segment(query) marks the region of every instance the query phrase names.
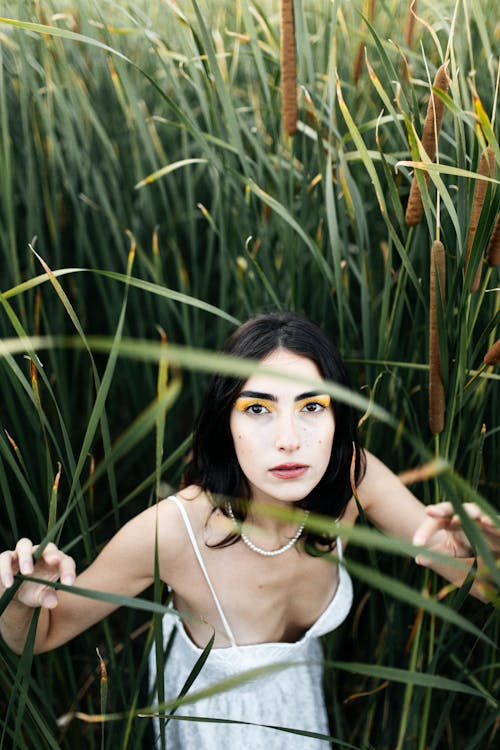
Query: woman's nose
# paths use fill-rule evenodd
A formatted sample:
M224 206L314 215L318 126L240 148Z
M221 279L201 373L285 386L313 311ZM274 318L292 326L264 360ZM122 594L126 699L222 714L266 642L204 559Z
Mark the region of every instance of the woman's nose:
M293 416L281 415L277 422L276 447L280 450L289 452L296 450L300 447L300 437L297 425L295 423Z

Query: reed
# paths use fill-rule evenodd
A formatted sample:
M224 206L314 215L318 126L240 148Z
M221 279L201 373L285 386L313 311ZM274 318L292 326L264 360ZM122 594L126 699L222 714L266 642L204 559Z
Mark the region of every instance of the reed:
M494 366L500 363L500 339L498 339L488 350L484 357L484 363L490 366Z
M437 240L432 243L430 262L430 292L429 315L429 426L433 435L439 434L444 430L445 416L445 395L442 374L442 364L439 337L439 321L444 307L446 276L445 262L446 262L445 250L442 242Z
M479 220L485 200L487 192L487 181L479 179L475 183L468 237L465 270L466 272L469 265L473 245L477 230ZM491 147L488 147L481 155L478 167L478 174L487 177L493 176L495 168L495 153ZM470 287L470 292L476 292L480 285L483 261L481 255L479 261L473 280Z
M359 43L356 54L354 59L352 76L354 84L357 84L361 76L365 61L365 57L366 43L362 39ZM370 24L372 24L375 15L376 5L376 0L369 0L368 3L367 14L367 18ZM364 28L367 25L363 23L363 30L366 32Z
M293 0L281 0L281 68L283 124L285 133L290 136L295 134L297 130L297 80L296 71L297 63L295 29Z
M496 19L489 2L419 4L418 46L406 42L400 1L387 0L358 36L364 2L295 2L296 80L308 106L297 114L294 138L287 137L283 111L280 17L276 3L146 0L100 3L95 0L11 0L2 10L18 23L0 24L0 548L22 535L43 541L50 532L83 568L126 520L178 485L190 446L190 434L208 375L216 368L234 367L215 352L237 323L257 311L286 307L304 312L326 329L347 360L363 443L402 476L423 502L471 500L497 514L500 480L499 373L482 359L498 336L499 267L491 263L475 296L463 284L475 160L487 141L498 154ZM351 533L347 556L356 588L354 611L341 629L325 638L325 693L335 745L382 750L492 750L498 743L498 609L472 601L414 565L407 542L386 538L362 524ZM47 750L153 747L146 659L154 646L160 675L169 669L159 634L167 594L158 578L154 587L102 623L52 654L15 659L0 641L0 748ZM446 101L436 160L436 132L424 146L430 163L419 169L433 187L422 195L427 221L408 230L403 206L409 156L405 123L417 122L424 82L447 59L452 84L433 82ZM446 399L446 417L437 440L429 430L430 329ZM471 258L493 239L499 193L495 176L479 218ZM428 289L438 277L427 249L435 237L446 247L446 297L443 280L431 320ZM352 69L361 37L369 72L353 86ZM107 683L101 682L95 647L106 661ZM430 92L433 122L442 99ZM470 70L482 101L480 110L470 85ZM400 74L402 54L407 55L409 76ZM489 560L485 564L496 582L499 574ZM196 666L187 698L196 691Z
M418 7L417 0L409 0L404 31L404 38L406 45L409 50L412 50L414 46L414 42L416 18L418 11Z
M496 218L495 224L489 241L486 253L486 260L489 265L494 267L500 265L500 212Z
M447 70L449 64L445 63L438 68L435 76L425 117L421 140L423 149L431 161L435 158L439 134L441 129L444 112L444 103L440 98L436 97L433 90L438 89L443 92L447 92L450 81ZM405 215L405 224L410 227L415 226L421 222L424 210L420 188L415 174L411 184ZM427 185L430 177L425 173L424 177Z

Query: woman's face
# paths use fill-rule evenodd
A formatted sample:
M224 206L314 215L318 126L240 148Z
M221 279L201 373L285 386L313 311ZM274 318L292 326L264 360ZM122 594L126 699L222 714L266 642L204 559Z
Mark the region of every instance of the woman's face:
M230 428L238 461L250 487L252 499L263 501L296 502L306 497L322 478L330 461L335 427L334 416L329 397L322 389L323 381L316 365L311 360L285 349L277 349L262 360L264 366L316 382L307 385L277 378L270 374L259 373L251 376L244 384L232 409L230 417Z

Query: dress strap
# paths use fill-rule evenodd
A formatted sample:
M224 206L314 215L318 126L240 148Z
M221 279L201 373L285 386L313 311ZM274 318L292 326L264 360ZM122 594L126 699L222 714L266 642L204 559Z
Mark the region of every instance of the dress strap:
M182 502L177 496L172 495L167 498L175 503L181 514L190 540L194 551L214 600L218 612L229 640L233 647L238 646L224 613L209 576L198 545L190 520Z
M339 561L342 561L343 557L343 555L342 542L339 536L337 536L336 543L336 545L337 553Z

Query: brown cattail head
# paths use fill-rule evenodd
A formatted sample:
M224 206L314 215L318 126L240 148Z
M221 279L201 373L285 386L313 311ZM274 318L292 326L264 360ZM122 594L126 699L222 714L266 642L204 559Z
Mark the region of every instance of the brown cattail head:
M429 424L432 434L436 435L442 432L444 428L445 400L444 389L441 372L441 357L439 345L438 318L439 293L442 301L444 300L445 292L445 252L443 244L436 240L433 244L431 249L430 294L429 346Z
M404 37L406 44L409 49L413 49L414 36L415 24L417 9L417 0L410 0L408 5L408 9L405 27L404 32Z
M491 347L487 352L484 357L484 363L491 366L494 366L500 363L500 339L498 339Z
M500 213L498 213L496 219L494 228L492 233L490 239L486 253L486 261L491 266L496 266L500 265Z
M352 75L354 84L358 83L363 67L364 58L365 50L365 42L361 41L358 46L356 55L354 59Z
M444 103L432 91L429 101L421 139L423 147L430 160L434 159L436 153L438 136L441 128L444 110ZM422 219L424 210L418 182L414 174L405 215L405 222L407 226L416 226ZM438 70L434 80L433 87L441 90L446 93L450 82L447 71L447 63L443 63ZM429 175L425 173L425 181L429 183Z
M296 69L296 46L294 16L293 0L281 0L281 67L282 89L282 113L284 129L287 135L294 135L297 130L297 92Z
M487 189L487 182L478 178L475 183L469 230L466 255L465 270L466 272L469 264L471 251L478 224L485 198ZM484 176L493 176L495 167L495 155L492 148L488 147L481 155L478 167L478 173ZM475 292L479 288L482 268L482 258L481 258L470 288L470 292Z
M353 67L353 80L355 84L357 84L362 72L365 54L365 41L360 41L358 46L357 53L354 60ZM368 14L368 18L371 24L373 22L375 11L376 0L369 0ZM363 22L363 28L366 26Z

